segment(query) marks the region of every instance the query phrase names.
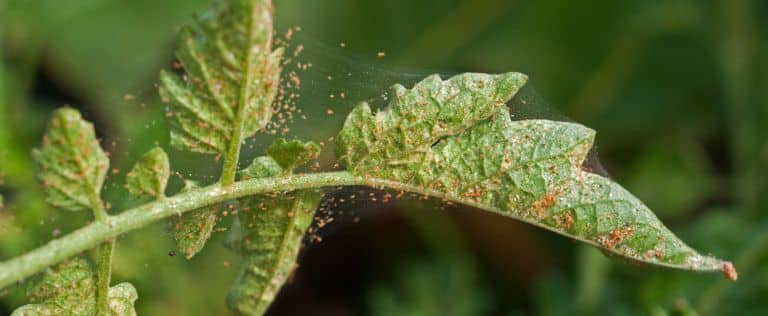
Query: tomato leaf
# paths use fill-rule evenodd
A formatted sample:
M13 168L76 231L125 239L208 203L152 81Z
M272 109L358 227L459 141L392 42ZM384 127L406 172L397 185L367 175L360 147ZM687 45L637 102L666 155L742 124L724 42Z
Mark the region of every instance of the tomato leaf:
M81 257L75 257L49 269L32 279L26 292L31 304L20 307L13 312L12 316L65 315L96 315L96 275L92 266L87 260ZM133 305L138 298L136 290L130 283L122 283L109 288L108 294L109 316L123 316L136 315Z
M295 267L304 234L312 222L313 216L322 196L320 192L309 190L255 196L241 199L237 217L228 237L228 246L240 252L244 257L239 274L228 295L228 304L234 312L244 315L260 315L265 312ZM242 178L257 178L270 177L291 173L291 169L283 170L280 165L295 167L316 155L319 147L316 143L307 142L278 140L268 150L269 156L258 158L240 174Z
M71 108L61 108L54 113L51 119L41 147L33 152L33 156L40 169L39 178L43 185L47 194L47 202L55 207L71 211L78 211L92 209L95 203L101 203L99 197L109 164L109 160L97 141L92 124L83 120L79 112Z
M131 194L137 196L147 196L155 198L161 198L165 196L165 191L170 174L170 166L168 156L162 148L156 147L143 155L126 176L126 187Z
M408 189L469 205L528 223L598 247L610 253L642 262L676 268L703 271L725 271L730 264L696 252L671 233L644 204L614 181L583 169L582 165L594 141L595 131L578 124L540 120L512 121L506 103L525 82L524 75L511 73L501 75L463 74L444 81L436 76L429 77L410 90L398 85L393 88L391 102L388 108L374 115L366 103L361 104L350 114L340 135L343 158L350 171L358 175L391 180Z
M273 7L270 0L232 0L220 2L216 8L197 17L195 27L184 27L181 32L181 47L176 54L186 73L183 77L164 70L160 76L160 93L164 101L170 102L168 113L171 129L171 144L178 149L211 154L227 154L228 149L253 135L270 121L273 112L272 105L277 89L281 68L282 49L272 50L272 31Z

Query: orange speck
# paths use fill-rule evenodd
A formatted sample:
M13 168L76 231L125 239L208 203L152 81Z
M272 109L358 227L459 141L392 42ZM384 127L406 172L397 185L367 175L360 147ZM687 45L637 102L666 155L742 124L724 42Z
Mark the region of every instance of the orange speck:
M721 272L726 278L732 281L736 281L738 278L738 274L734 266L731 262L725 262L723 265Z

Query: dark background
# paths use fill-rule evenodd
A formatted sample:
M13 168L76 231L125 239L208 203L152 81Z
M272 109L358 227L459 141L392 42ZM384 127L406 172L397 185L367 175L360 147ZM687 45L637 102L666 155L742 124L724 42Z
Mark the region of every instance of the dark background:
M299 71L303 81L300 105L308 118L292 124L292 135L325 142L339 130L345 114L357 100L374 100L392 83L410 84L430 73L521 71L532 78L525 92L535 103L511 108L518 118L530 117L573 120L596 129L600 161L610 175L649 205L671 229L697 249L733 260L741 275L738 283L729 283L719 276L641 267L603 257L599 251L511 220L470 209L407 198L383 205L358 200L336 207L338 223L321 231L322 242L309 242L300 260L300 267L271 309L272 314L351 315L492 315L636 314L768 315L768 149L768 2L759 0L583 1L547 0L386 0L276 0L278 32L301 26L291 46L304 45L304 53L294 60L313 64L309 70ZM111 152L115 175L111 176L105 195L116 211L141 203L127 197L122 188L124 172L137 157L157 143L168 149L167 130L155 89L158 71L172 63L176 29L209 4L207 0L0 0L0 188L7 206L0 214L0 259L8 259L82 225L90 215L49 209L35 181L29 151L38 144L50 111L65 104L80 108L86 118L95 122L104 147ZM224 298L240 259L221 245L225 233L217 233L204 252L191 261L167 253L174 247L163 222L121 237L115 264L114 282L131 281L139 290L139 315L226 315ZM173 168L181 174L209 183L216 179L218 166L212 158L170 150ZM25 302L22 286L0 291L0 315ZM260 153L269 138L260 136L245 149L244 161ZM359 194L360 187L328 193L339 196ZM335 158L324 154L323 165L330 169Z

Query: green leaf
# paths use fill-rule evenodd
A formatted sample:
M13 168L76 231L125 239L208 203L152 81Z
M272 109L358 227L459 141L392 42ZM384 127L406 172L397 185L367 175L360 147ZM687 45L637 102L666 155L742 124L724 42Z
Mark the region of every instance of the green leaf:
M92 265L85 259L81 257L75 257L49 269L37 276L31 281L27 291L27 295L32 304L20 307L13 312L12 316L61 315L96 315L96 276ZM109 315L120 316L136 315L133 305L138 298L136 290L130 283L121 283L109 289L108 297L110 311Z
M109 164L109 160L101 148L95 136L93 125L83 120L79 112L71 108L63 108L54 112L43 140L43 146L33 152L33 156L40 168L39 177L47 193L47 202L55 207L72 211L77 211L95 208L95 203L100 203L100 193Z
M172 218L170 222L171 228L171 233L176 243L178 250L184 254L187 259L191 259L195 255L201 251L210 237L217 222L219 209L222 205L215 205L188 212ZM195 182L187 180L185 183L185 187L181 192L187 192L195 189L199 186Z
M497 76L466 74L444 81L433 75L410 90L395 85L390 107L374 116L366 103L353 110L340 134L345 164L355 174L391 180L408 189L455 201L509 217L597 246L607 252L642 262L689 270L725 271L730 264L711 257L700 255L672 234L643 203L613 181L582 169L582 165L594 141L595 131L577 124L542 120L511 121L505 102L511 98L525 79L520 74L508 74Z
M227 239L228 246L242 253L244 259L239 274L228 295L228 304L234 312L244 315L263 315L295 267L297 258L304 234L312 222L313 216L322 196L319 192L304 190L294 192L255 196L241 199L237 217ZM320 146L312 142L286 141L280 138L267 149L270 156L256 158L250 166L240 173L243 179L270 177L291 173L293 168L317 155ZM289 166L291 169L282 169L280 165Z
M283 169L272 157L266 156L262 156L254 159L254 161L245 169L244 169L239 173L242 180L271 177L278 176L283 173Z
M313 142L303 142L296 140L288 141L282 138L275 141L267 150L267 154L275 160L282 169L290 171L296 167L313 159L316 159L320 152L320 146Z
M126 187L131 194L137 196L147 196L155 198L160 198L164 197L167 184L170 174L170 167L168 157L164 150L159 147L157 147L144 154L128 173L126 177Z
M109 309L112 315L117 315L126 316L130 315L135 316L136 314L134 307L134 303L138 298L138 293L134 286L130 283L124 282L111 287L110 287L108 295L109 305Z
M228 295L228 305L236 312L243 315L261 315L265 312L296 266L296 259L305 233L312 221L314 213L323 194L313 191L300 191L281 195L256 197L241 200L241 208L237 214L242 235L237 247L245 257L239 274Z
M230 0L220 2L216 8L198 17L194 27L184 27L181 32L181 47L176 55L187 73L181 77L169 72L162 72L160 76L160 93L164 100L170 102L169 112L171 131L171 145L182 150L213 154L227 154L229 149L237 147L243 139L253 135L271 120L273 100L277 91L281 69L280 62L283 53L282 49L272 50L272 31L273 8L271 0Z

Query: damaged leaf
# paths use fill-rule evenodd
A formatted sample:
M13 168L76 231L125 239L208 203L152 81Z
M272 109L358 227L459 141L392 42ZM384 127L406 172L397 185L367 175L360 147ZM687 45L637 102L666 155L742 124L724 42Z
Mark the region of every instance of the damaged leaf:
M233 311L242 315L259 315L264 314L296 266L296 261L304 235L312 221L314 213L323 195L319 192L308 190L291 192L279 192L240 199L240 210L228 237L228 246L240 252L244 258L237 278L230 290L227 301ZM319 146L313 143L278 140L268 150L269 156L257 158L240 176L244 178L262 178L291 173L291 169L283 170L279 162L292 168L316 155Z
M671 233L644 204L619 185L605 177L583 170L582 165L594 141L595 131L578 124L540 120L511 121L506 103L525 82L524 75L512 73L500 75L464 74L445 81L436 76L429 77L410 90L398 85L393 88L390 107L374 115L366 103L361 104L350 114L340 135L343 158L348 168L355 174L395 181L402 184L404 190L411 189L513 218L598 247L607 252L637 261L675 268L702 271L724 271L733 265L712 257L700 255Z
M163 198L170 174L170 166L167 154L162 148L157 147L144 154L128 173L126 176L126 187L131 194L135 196L146 196L154 198Z
M87 316L96 315L96 275L92 266L87 260L81 257L75 257L47 270L30 281L27 291L27 295L31 303L20 307L13 312L13 316L82 315ZM136 290L130 283L122 283L109 288L108 296L109 316L135 316L134 303L139 298Z
M53 206L62 209L72 211L88 210L94 208L94 203L100 203L100 194L109 164L109 160L96 139L93 125L83 119L77 110L70 108L62 108L54 112L43 140L43 146L33 152L33 156L40 169L39 178L47 192L47 202Z
M272 50L273 8L271 0L232 0L218 2L214 9L197 17L195 26L184 27L181 32L180 49L176 54L185 72L184 77L164 70L160 76L160 93L163 99L169 103L168 114L171 130L171 145L178 149L202 153L226 155L231 148L239 146L243 139L252 136L269 122L273 113L272 102L276 94L281 70L280 63L283 52L282 48Z

